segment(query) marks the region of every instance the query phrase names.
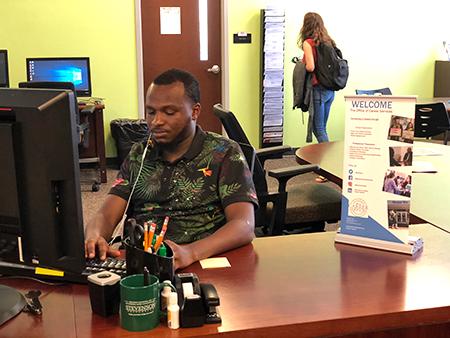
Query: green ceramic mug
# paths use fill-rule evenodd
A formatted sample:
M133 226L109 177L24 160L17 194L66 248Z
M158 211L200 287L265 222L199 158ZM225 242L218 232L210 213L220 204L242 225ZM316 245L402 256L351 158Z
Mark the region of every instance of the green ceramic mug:
M120 310L120 321L121 327L129 331L144 331L152 329L159 325L161 313L160 310L160 293L165 283L160 283L157 277L153 275L149 275L149 280L148 285L144 285L144 278L143 274L136 274L123 278L120 282L120 293L121 297Z

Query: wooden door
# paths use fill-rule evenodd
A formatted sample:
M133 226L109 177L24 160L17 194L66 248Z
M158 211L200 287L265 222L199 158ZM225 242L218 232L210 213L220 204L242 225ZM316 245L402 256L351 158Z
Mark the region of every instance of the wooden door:
M199 118L199 124L205 130L221 133L221 125L218 119L212 114L212 106L216 103L221 102L221 72L215 74L207 70L214 65L221 67L221 29L220 0L207 0L208 12L208 60L200 61L199 16L199 0L141 0L142 40L144 79L144 87L145 91L156 76L167 69L178 68L191 72L200 82L202 112ZM181 34L161 34L160 25L160 7L179 7L181 15Z

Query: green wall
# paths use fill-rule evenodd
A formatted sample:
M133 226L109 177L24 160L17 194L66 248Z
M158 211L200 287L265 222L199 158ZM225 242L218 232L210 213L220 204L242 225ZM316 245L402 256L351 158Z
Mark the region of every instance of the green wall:
M290 61L293 56L302 55L296 44L297 37L305 12L312 11L320 13L330 34L335 40L349 62L350 74L347 86L344 90L337 92L328 123L328 131L331 140L343 139L344 129L344 95L353 95L356 88L367 89L389 86L394 94L401 95L413 94L423 98L433 97L434 60L441 58L442 41L450 39L450 26L448 22L448 15L444 1L432 0L419 4L407 5L401 2L382 0L376 2L352 1L338 2L327 0L308 2L278 0L271 2L285 9L286 17L285 61L285 102L284 143L294 146L301 146L305 144L306 128L302 123L300 110L292 110L292 73L294 66ZM238 115L254 146L259 146L259 70L260 38L259 13L270 1L257 0L239 1L229 0L229 4L230 82L230 108ZM239 31L252 32L252 45L232 44L231 34Z
M292 93L291 78L294 65L289 60L300 53L295 42L305 11L315 11L321 14L330 33L342 50L350 65L350 76L347 88L337 93L328 125L330 140L342 139L344 128L344 95L353 95L356 88L366 89L389 86L395 95L415 94L423 98L432 97L434 60L440 57L442 41L450 39L450 28L445 1L433 0L412 5L386 0L378 0L376 4L352 0L344 3L330 0L319 0L312 2L278 0L272 2L286 9L285 69L285 102L284 143L299 147L305 144L306 126L302 124L300 110L292 110ZM121 117L138 118L134 0L0 0L0 48L8 48L10 61L10 81L13 86L26 79L25 57L76 56L89 56L91 60L93 91L93 96L105 98L105 128L107 157L114 157L116 153L110 133L109 121ZM257 0L236 1L228 0L228 30L227 39L229 46L229 108L236 113L254 146L259 147L260 9L265 7L271 1ZM232 44L232 34L243 31L252 33L252 44Z
M103 98L106 107L104 117L107 157L113 157L116 153L110 133L109 121L121 117L129 117L136 118L138 114L137 88L136 50L135 43L134 0L78 0L74 1L64 0L0 0L0 48L8 49L10 69L10 85L15 88L18 82L26 80L25 58L30 57L78 56L89 56L91 65L91 77L93 89L93 96Z
M260 7L261 1L257 0L235 1L229 0L228 17L229 22L228 33L229 55L229 109L235 113L237 117L254 147L259 148L259 131L260 89L259 85L260 77ZM252 34L252 44L233 44L233 34L239 32L248 32Z

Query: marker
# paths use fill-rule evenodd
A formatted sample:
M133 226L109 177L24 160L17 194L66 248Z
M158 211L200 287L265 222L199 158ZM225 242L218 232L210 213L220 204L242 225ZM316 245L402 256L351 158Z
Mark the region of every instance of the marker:
M167 250L165 245L163 244L165 243L162 243L158 251L158 255L162 257L166 257L167 255Z

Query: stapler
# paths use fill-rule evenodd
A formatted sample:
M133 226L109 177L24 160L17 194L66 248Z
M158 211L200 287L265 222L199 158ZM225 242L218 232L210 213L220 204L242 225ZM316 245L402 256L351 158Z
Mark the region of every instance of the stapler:
M218 296L217 292L215 288L212 284L206 283L201 283L200 286L201 292L201 296L205 310L205 323L210 324L221 323L221 317L217 311L216 307L220 305L220 300Z

